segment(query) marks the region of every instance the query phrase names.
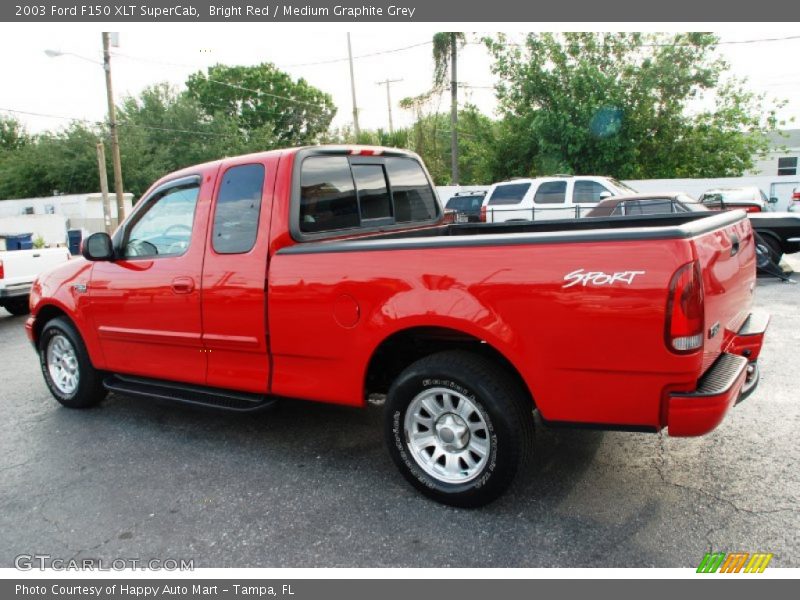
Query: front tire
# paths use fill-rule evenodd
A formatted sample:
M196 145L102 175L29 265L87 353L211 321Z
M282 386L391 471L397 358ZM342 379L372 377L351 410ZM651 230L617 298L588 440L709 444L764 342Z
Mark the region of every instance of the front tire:
M15 316L20 316L28 314L30 312L28 296L23 296L21 297L15 297L6 299L3 305L6 310L11 314Z
M59 317L46 322L38 343L41 369L46 383L51 393L58 402L69 408L87 408L98 404L107 393L102 384L101 373L94 368L82 339L72 323L65 318Z
M460 507L477 507L485 505L497 498L509 487L520 465L532 446L533 430L532 406L529 398L512 379L509 373L488 358L462 351L447 351L428 356L417 361L404 370L391 386L386 402L385 435L391 456L405 478L423 494L442 503Z

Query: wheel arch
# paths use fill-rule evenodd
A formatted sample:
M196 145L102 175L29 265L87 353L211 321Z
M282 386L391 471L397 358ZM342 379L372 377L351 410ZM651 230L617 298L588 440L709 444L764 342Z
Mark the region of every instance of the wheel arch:
M424 357L443 351L459 349L490 358L509 374L513 381L529 399L531 406L535 407L535 397L517 366L493 344L470 333L451 326L412 326L395 331L386 337L375 347L370 356L364 376L363 385L365 399L371 394L385 394L392 382L407 366Z
M80 337L85 347L90 360L92 364L95 368L103 368L101 351L96 343L96 337L90 336L91 332L86 330L86 323L82 323L74 318L66 307L54 302L47 302L45 303L40 303L36 308L35 316L32 329L33 339L33 343L38 347L40 336L45 326L51 321L56 318L64 318L72 325Z
M32 329L34 343L38 346L41 334L46 324L56 318L62 317L68 320L80 334L80 331L74 320L72 320L64 309L54 304L45 304L38 307Z
M758 229L754 232L758 234L763 238L773 240L781 249L783 253L786 253L786 248L782 238L777 233L770 229Z

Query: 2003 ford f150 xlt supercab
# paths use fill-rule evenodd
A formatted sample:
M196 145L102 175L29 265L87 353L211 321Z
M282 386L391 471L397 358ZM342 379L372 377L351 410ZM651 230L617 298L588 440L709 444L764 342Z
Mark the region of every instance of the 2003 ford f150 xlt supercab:
M39 354L43 375L54 397L67 407L96 405L107 392L169 399L239 411L257 410L283 397L363 407L370 395L385 395L385 434L391 455L404 476L423 493L454 506L478 506L493 500L508 486L531 445L535 409L543 422L656 432L666 427L672 436L699 436L717 427L730 407L753 390L758 380L757 362L768 317L751 311L755 281L754 235L744 212L494 224L442 224L441 209L428 175L417 155L395 149L364 147L309 147L230 158L181 170L155 183L112 237L98 232L83 242L83 257L42 275L33 286L27 332Z

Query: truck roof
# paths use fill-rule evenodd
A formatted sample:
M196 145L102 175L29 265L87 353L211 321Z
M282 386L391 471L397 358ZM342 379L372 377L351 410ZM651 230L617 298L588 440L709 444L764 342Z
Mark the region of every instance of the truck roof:
M343 154L378 155L408 156L418 158L416 154L410 151L396 148L353 144L343 145L311 145L263 151L240 155L227 156L220 159L192 165L166 175L154 183L151 189L156 187L167 181L195 174L199 171L217 167L223 163L232 159L243 159L250 158L256 161L261 161L268 157L275 156L292 156L302 150L313 148L319 149L322 153Z

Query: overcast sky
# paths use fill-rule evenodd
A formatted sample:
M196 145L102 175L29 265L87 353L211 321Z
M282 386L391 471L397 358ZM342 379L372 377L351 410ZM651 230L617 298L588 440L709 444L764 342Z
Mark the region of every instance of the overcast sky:
M120 31L120 47L115 49L112 64L116 99L139 92L146 86L165 80L180 87L190 73L216 63L253 65L267 60L331 94L339 111L333 123L338 127L353 122L345 31L351 31L354 56L418 46L355 60L356 91L362 129L388 126L386 90L376 82L387 78L403 80L391 86L395 126L409 125L413 116L397 106L401 98L422 93L430 87L432 66L430 38L438 30L476 30L476 24L411 24L407 25L343 24L310 25L294 24L128 24L103 26L83 24L5 24L0 24L0 109L23 111L14 114L33 132L63 127L71 117L99 122L105 115L105 91L102 67L87 60L101 61L101 29ZM720 52L731 64L731 73L748 78L753 89L791 100L780 116L797 120L787 128L800 128L800 39L782 41L720 45ZM797 36L797 29L785 24L738 24L632 25L566 24L571 30L711 30L719 32L724 42ZM460 91L461 99L471 101L487 114L493 114L496 106L492 89L491 61L482 45L470 44L460 54L459 80L474 87ZM512 34L533 30L542 24L505 24L497 28ZM45 55L46 48L68 53L54 59ZM557 24L547 24L547 30L564 30ZM448 107L446 98L442 100L442 111Z

